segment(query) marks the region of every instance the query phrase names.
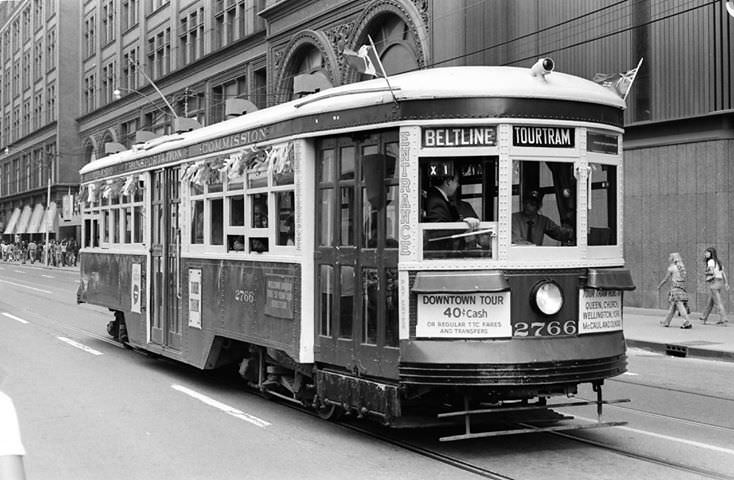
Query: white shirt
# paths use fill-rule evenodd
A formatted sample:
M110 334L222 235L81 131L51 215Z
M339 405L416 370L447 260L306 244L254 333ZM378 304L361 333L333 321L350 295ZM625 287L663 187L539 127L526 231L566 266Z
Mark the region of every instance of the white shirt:
M20 431L16 411L13 403L10 397L0 391L0 456L5 455L25 455L25 450L21 442Z

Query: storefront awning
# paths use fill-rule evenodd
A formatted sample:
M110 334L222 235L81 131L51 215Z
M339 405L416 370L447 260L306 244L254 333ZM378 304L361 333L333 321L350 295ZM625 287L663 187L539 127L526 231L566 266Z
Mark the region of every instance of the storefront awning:
M27 228L27 233L32 234L38 233L45 211L43 204L37 203L34 208Z
M14 233L15 227L22 211L18 208L15 208L12 213L9 220L3 233L7 235Z
M27 233L27 229L32 213L32 209L30 205L24 205L23 209L15 229L15 234L22 234Z
M40 226L38 232L39 233L54 233L58 228L58 215L56 202L51 202L49 206L46 210Z

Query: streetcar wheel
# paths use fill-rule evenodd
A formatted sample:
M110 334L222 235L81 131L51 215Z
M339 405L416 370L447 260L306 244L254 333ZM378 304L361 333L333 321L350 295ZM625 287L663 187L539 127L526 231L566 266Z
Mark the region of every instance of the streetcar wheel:
M329 420L334 421L338 420L343 415L344 411L342 407L338 405L334 404L327 404L316 408L317 413L319 417L325 420Z

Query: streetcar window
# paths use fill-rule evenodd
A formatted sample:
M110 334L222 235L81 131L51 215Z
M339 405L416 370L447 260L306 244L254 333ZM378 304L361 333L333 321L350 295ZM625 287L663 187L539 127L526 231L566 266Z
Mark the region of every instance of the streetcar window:
M192 210L191 223L191 244L204 244L204 204L203 200L193 200L191 206Z
M333 327L334 287L334 266L330 265L320 265L320 269L317 281L319 284L317 291L321 291L320 308L320 327L319 331L321 336L331 336Z
M295 238L294 211L294 191L283 191L281 192L276 192L275 196L277 224L277 244L286 246L290 245L294 245Z
M253 228L266 228L268 225L268 213L267 194L263 193L259 193L251 196L252 200L252 215L251 224Z
M590 163L589 176L591 198L588 204L588 223L587 242L589 246L610 245L617 245L617 167L613 165Z
M223 199L218 198L210 200L210 245L223 245L223 234L224 230L223 219Z
M334 243L334 218L335 214L333 206L334 190L333 188L331 189L323 189L319 191L320 199L320 210L319 223L320 227L319 232L319 246L332 246Z
M480 257L491 257L493 239L496 234L498 210L498 157L426 157L420 159L420 178L421 200L420 219L423 236L424 259ZM472 229L467 222L475 223L471 218L479 219L479 225Z
M340 310L338 318L339 320L339 338L352 338L354 316L355 298L355 268L352 266L340 266L340 281L339 285L340 291Z
M555 162L520 160L514 160L512 175L512 209L513 213L511 218L512 244L518 246L571 246L576 244L576 212L577 184L573 162Z
M229 226L244 226L245 215L244 212L244 195L236 195L228 197L229 205Z
M362 268L362 286L363 290L362 295L362 310L363 314L362 317L363 321L362 334L363 343L373 345L377 344L377 335L378 305L379 277L377 268Z

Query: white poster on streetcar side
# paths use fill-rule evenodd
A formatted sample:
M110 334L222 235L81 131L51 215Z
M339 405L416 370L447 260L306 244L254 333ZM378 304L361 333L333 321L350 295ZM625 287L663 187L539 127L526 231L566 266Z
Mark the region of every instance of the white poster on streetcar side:
M426 293L418 294L416 337L421 338L504 338L512 336L510 300L510 292L483 292L481 293Z
M131 273L131 312L136 313L141 313L141 285L142 281L141 270L141 263L133 263Z
M585 334L623 330L622 307L622 292L617 290L582 289L579 293L579 334Z
M201 269L189 269L189 310L188 326L191 327L201 329Z

